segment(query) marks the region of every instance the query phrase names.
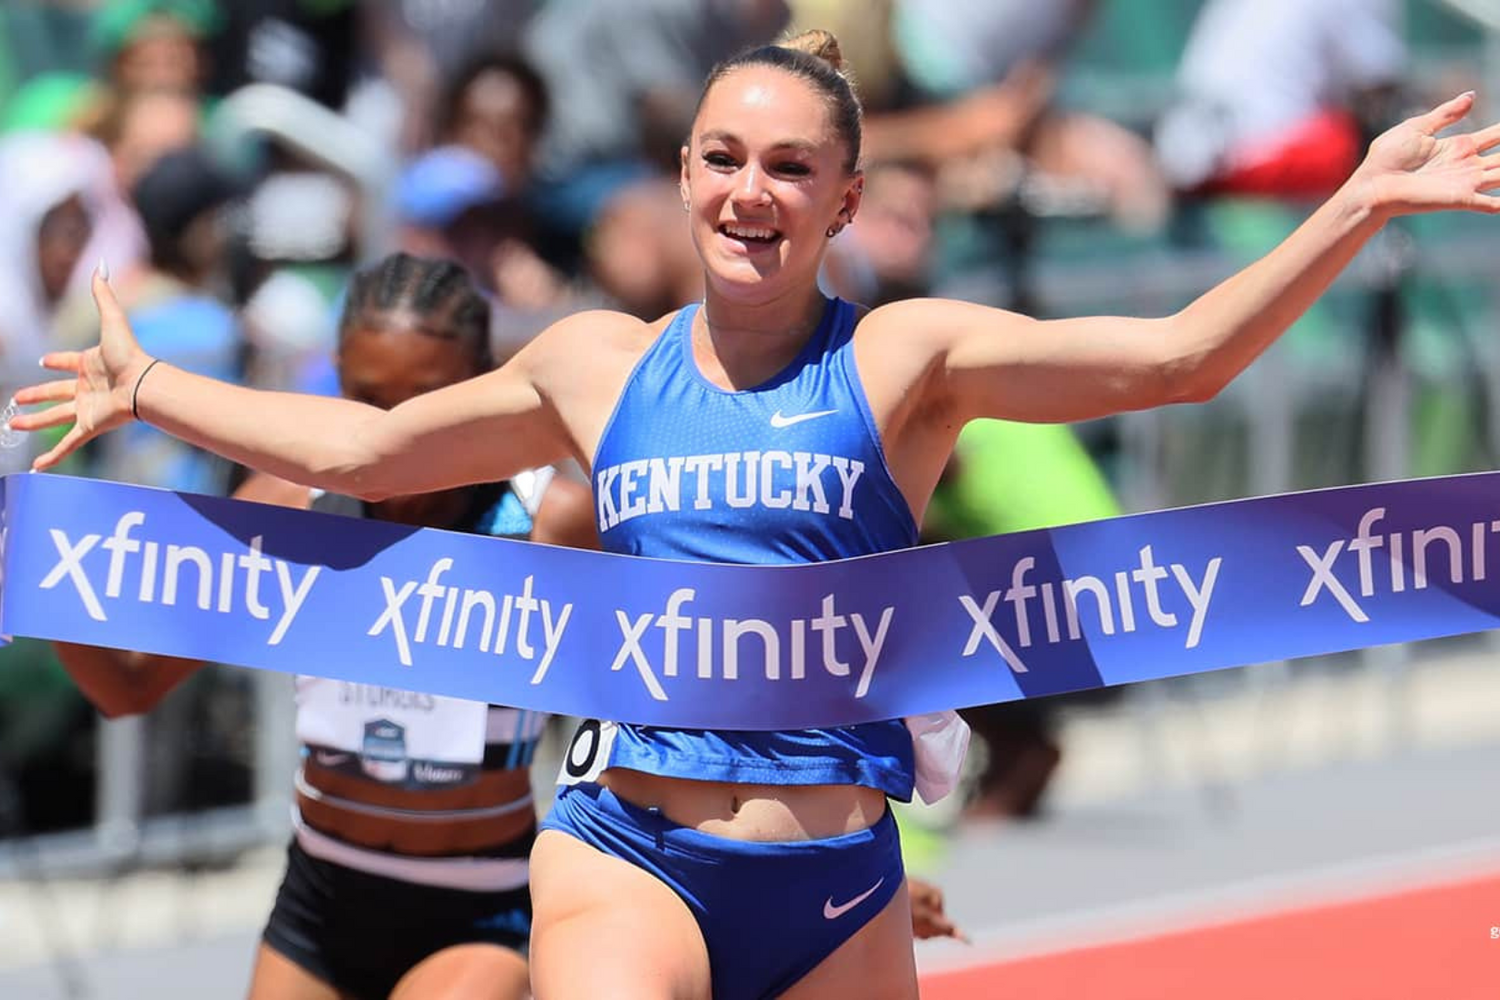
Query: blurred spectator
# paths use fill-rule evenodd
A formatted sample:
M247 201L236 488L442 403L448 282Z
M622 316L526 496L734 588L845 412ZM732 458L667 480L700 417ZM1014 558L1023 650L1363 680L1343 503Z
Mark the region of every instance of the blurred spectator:
M412 254L455 260L467 269L481 288L495 297L492 313L494 346L497 355L508 354L564 311L576 307L568 280L539 256L531 242L530 216L493 162L468 146L448 145L428 151L406 168L396 186L396 205L400 248Z
M531 182L537 146L551 109L547 87L540 73L525 59L502 50L481 53L462 66L448 84L437 110L440 143L462 145L486 157L499 172L503 183L512 194L523 191Z
M262 263L346 261L354 250L356 197L350 180L331 171L321 170L292 157L278 157L278 164L261 179L250 198L246 210L246 236L252 256Z
M367 41L359 5L353 0L237 0L217 5L219 22L206 41L210 67L205 89L214 96L224 96L250 83L271 83L294 90L332 109L342 110L361 67L362 47Z
M1172 183L1180 190L1198 194L1239 194L1301 199L1321 199L1345 180L1361 158L1366 138L1360 121L1362 108L1382 102L1400 82L1405 62L1398 0L1210 0L1197 15L1178 71L1179 100L1160 121L1156 136L1157 153Z
M866 171L866 184L856 223L850 226L833 241L825 261L825 284L832 293L872 308L893 301L930 294L938 197L933 170L921 164L898 162L873 163Z
M637 0L626 8L611 0L579 0L547 4L532 20L524 37L524 51L546 78L554 113L542 141L542 169L549 186L542 213L546 221L571 238L580 238L609 199L625 185L652 173L676 175L677 153L690 122L704 77L718 61L748 46L772 41L787 23L789 12L784 0Z
M146 267L119 294L138 338L149 353L179 367L221 379L240 381L244 365L244 343L235 313L225 304L223 264L226 241L225 207L239 194L236 184L197 147L169 153L145 170L130 193L146 229L150 251ZM228 485L228 464L142 424L120 429L122 434L98 441L93 472L107 479L207 494L224 494Z
M1020 170L1033 171L1057 184L1074 185L1093 192L1115 222L1132 229L1154 229L1164 222L1170 199L1148 141L1102 116L1061 107L1054 99L1056 73L1070 48L1093 13L1097 0L1062 0L1040 5L1013 0L895 0L891 23L894 45L909 83L923 102L915 107L871 116L867 132L868 159L918 159L942 169L955 159L978 157L991 189L967 183L965 189L990 202L1009 195ZM1003 156L995 166L995 152L1020 154L1021 168L1005 170Z
M703 79L717 62L747 47L775 40L791 14L783 0L638 0L623 17L620 5L599 0L546 5L534 17L524 37L524 51L546 77L553 113L541 140L541 185L530 200L536 210L537 236L551 261L583 272L621 309L651 320L701 294L701 268L696 264L676 187L679 151L693 116Z
M105 146L113 163L114 179L117 190L128 193L145 169L166 153L193 145L200 134L200 109L198 97L189 90L173 88L149 88L114 92L97 105L90 120L83 123L84 128Z
M447 145L423 153L404 170L397 183L395 195L399 247L412 255L458 260L474 273L487 269L487 255L502 235L498 229L507 188L499 169L487 158L467 146Z
M99 7L91 22L91 41L105 68L105 79L114 87L125 92L141 89L181 90L196 93L203 87L207 68L202 43L204 36L215 27L218 6L208 0L111 0Z
M512 47L527 22L543 4L543 0L392 0L379 6L383 15L397 22L401 29L418 38L437 67L462 66L478 53Z
M585 242L587 274L597 287L618 309L650 321L703 296L703 268L683 221L681 198L676 181L662 177L640 180L621 189L604 205Z
M396 188L401 248L411 253L456 260L468 269L479 285L516 309L542 309L552 304L561 292L562 280L528 246L525 213L519 200L513 197L504 177L491 161L467 146L443 146L422 155L404 172Z
M96 104L82 126L101 143L108 156L108 177L101 179L96 201L96 231L86 255L89 262L108 261L116 290L129 297L134 282L147 271L147 238L135 209L120 196L132 189L146 168L168 153L187 148L197 141L199 130L198 100L187 91L154 89L112 93ZM61 346L82 347L97 337L98 321L97 310L87 287L75 287L60 307L53 326L54 337Z
M38 357L49 348L56 310L77 275L89 270L83 255L92 237L98 210L96 191L108 164L95 144L79 137L43 132L21 132L0 139L0 303L0 390L8 396L10 390L33 378ZM0 453L12 467L25 461L18 449Z
M256 387L336 394L331 354L335 340L334 313L352 267L359 235L358 195L352 181L340 174L315 167L272 145L273 166L248 196L229 262L234 300L245 302L240 314L251 349L246 377Z

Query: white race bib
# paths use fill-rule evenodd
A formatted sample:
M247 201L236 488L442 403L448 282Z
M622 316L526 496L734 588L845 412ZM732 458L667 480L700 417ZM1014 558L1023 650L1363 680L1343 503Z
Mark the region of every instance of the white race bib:
M363 773L379 781L401 784L413 780L426 784L451 768L455 773L470 770L484 759L488 705L482 702L404 691L393 688L301 676L297 677L297 736L302 743L328 751L318 763L337 766L340 752L358 758Z

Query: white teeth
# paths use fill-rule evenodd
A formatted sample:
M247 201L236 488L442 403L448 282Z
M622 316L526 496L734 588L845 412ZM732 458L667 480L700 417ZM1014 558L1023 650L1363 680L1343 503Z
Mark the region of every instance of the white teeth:
M768 228L746 226L724 225L725 234L738 238L759 239L771 239L775 234L775 230Z

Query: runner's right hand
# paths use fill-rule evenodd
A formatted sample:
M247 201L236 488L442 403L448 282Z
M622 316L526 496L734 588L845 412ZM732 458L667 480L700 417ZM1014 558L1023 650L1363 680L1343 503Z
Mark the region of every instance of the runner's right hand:
M138 378L152 359L141 350L105 276L97 270L92 279L92 292L100 314L100 343L86 350L48 353L41 360L42 368L69 373L70 377L33 385L16 392L15 401L21 405L52 403L46 409L16 416L9 422L15 430L34 431L73 423L62 439L50 450L34 460L33 469L44 470L55 466L87 441L132 419L131 395Z
M969 944L968 936L954 924L945 911L942 891L935 885L920 879L908 877L908 890L912 913L913 933L917 939L929 939L937 937L950 937Z

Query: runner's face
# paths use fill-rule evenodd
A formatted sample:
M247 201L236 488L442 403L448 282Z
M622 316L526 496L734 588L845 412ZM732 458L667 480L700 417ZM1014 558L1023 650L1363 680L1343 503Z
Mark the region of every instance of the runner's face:
M388 409L417 396L481 374L472 351L463 341L421 333L419 317L403 312L374 318L372 323L348 330L341 342L337 360L342 394L347 398ZM422 526L449 527L466 507L465 488L447 491L392 497L371 506L372 517L385 521Z
M827 227L846 221L857 206L859 178L843 169L848 149L832 128L826 103L812 84L775 67L753 66L734 70L714 84L705 97L682 155L682 194L689 207L692 235L714 291L736 298L769 298L791 285L814 281L827 243Z
M380 321L349 330L341 341L338 358L341 391L346 398L389 409L418 395L462 381L479 373L471 348L461 340L421 333L416 317L406 314L376 318Z

